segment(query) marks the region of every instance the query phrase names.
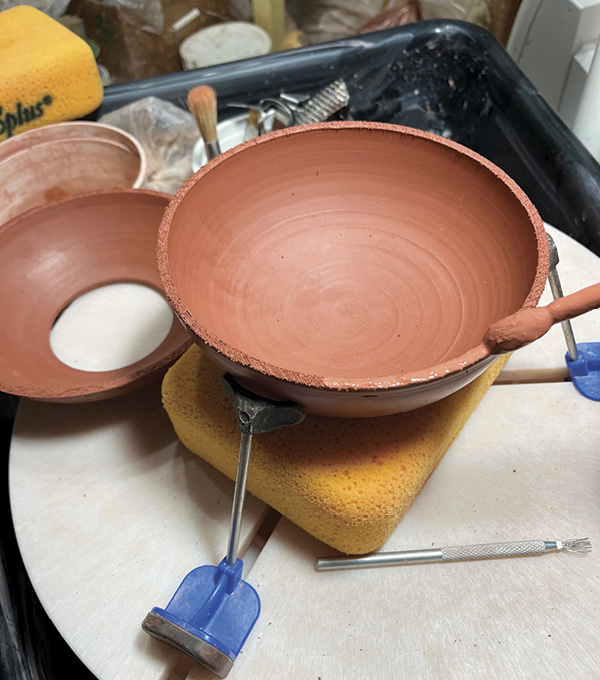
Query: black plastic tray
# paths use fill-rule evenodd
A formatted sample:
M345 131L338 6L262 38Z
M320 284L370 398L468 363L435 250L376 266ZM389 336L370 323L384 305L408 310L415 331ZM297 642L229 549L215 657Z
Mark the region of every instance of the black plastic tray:
M277 95L280 91L313 93L340 76L346 80L351 96L351 104L347 117L359 120L372 120L406 125L444 135L477 151L503 168L527 193L546 221L573 237L600 255L600 167L542 98L491 34L471 24L446 21L431 21L259 58L125 84L108 87L99 115L151 94L184 106L190 88L201 83L213 86L218 93L220 118L240 112L226 106L231 101L257 102L262 97Z

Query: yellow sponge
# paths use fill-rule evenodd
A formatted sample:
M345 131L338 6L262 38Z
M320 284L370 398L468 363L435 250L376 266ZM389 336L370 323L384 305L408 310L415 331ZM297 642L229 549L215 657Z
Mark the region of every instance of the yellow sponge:
M368 419L340 419L308 415L299 425L254 436L248 481L249 491L321 541L343 552L354 554L370 552L380 547L393 531L505 363L506 357L499 359L481 376L465 388L441 401L413 412ZM240 438L233 409L221 388L219 372L196 346L192 346L170 369L163 380L163 404L182 443L231 478L235 477Z
M103 89L94 56L88 44L74 33L44 13L30 6L22 5L0 12L0 140L41 125L75 119L86 115L96 109L102 101Z

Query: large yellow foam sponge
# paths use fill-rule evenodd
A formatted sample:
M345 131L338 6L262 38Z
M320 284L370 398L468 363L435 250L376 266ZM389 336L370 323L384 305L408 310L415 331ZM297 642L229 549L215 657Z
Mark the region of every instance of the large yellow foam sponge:
M321 541L345 553L358 554L372 551L380 547L393 531L504 365L506 358L501 358L472 383L444 400L412 412L371 419L341 419L308 415L301 424L253 437L248 483L249 491ZM196 346L192 346L167 372L162 383L163 404L182 443L229 477L235 479L240 438L233 409L221 388L219 372Z
M88 44L74 33L44 13L30 6L22 5L0 12L0 141L26 130L47 124L80 118L95 110L101 103L103 96L103 88L93 53Z

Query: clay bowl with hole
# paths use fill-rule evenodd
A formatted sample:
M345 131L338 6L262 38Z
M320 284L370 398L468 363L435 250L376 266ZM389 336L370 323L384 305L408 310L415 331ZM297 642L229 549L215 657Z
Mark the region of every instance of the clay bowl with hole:
M495 165L462 146L431 134L392 125L360 122L337 122L290 128L242 144L216 158L187 181L170 204L161 223L158 248L160 273L165 295L195 340L222 369L258 395L300 403L306 411L333 416L369 417L416 409L453 393L480 375L496 358L481 342L490 325L523 308L535 307L544 288L549 268L548 246L542 220L520 188Z
M50 204L81 193L118 188L140 188L145 180L147 168L145 151L134 137L124 131L112 126L91 122L68 122L49 125L20 134L0 143L0 224L36 206Z
M142 284L162 294L156 263L157 228L171 196L143 190L121 190L84 194L52 205L35 208L0 226L0 349L0 391L36 400L60 402L94 401L123 394L158 379L191 342L180 323L173 322L164 340L150 354L130 365L118 369L103 371L80 370L59 360L52 349L50 338L55 322L70 303L89 291L111 284L129 282ZM146 326L140 324L140 341L145 341Z

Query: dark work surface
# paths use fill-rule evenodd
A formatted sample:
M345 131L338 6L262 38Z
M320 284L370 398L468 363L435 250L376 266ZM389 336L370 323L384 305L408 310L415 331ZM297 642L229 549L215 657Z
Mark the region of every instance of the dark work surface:
M337 78L344 77L353 100L345 118L390 122L439 133L476 150L502 167L529 195L544 219L600 255L600 167L534 89L495 39L488 33L472 25L455 22L441 21L420 23L396 29L246 61L106 88L103 104L93 118L145 96L154 95L185 107L187 92L197 84L209 84L218 91L220 119L240 112L227 107L229 101L253 102L280 92L314 93ZM0 450L4 453L1 480L2 523L0 589L0 680L52 680L66 677L67 671L80 680L92 680L92 676L72 653L48 619L36 597L22 564L10 518L7 477L9 441L17 401L0 393Z

